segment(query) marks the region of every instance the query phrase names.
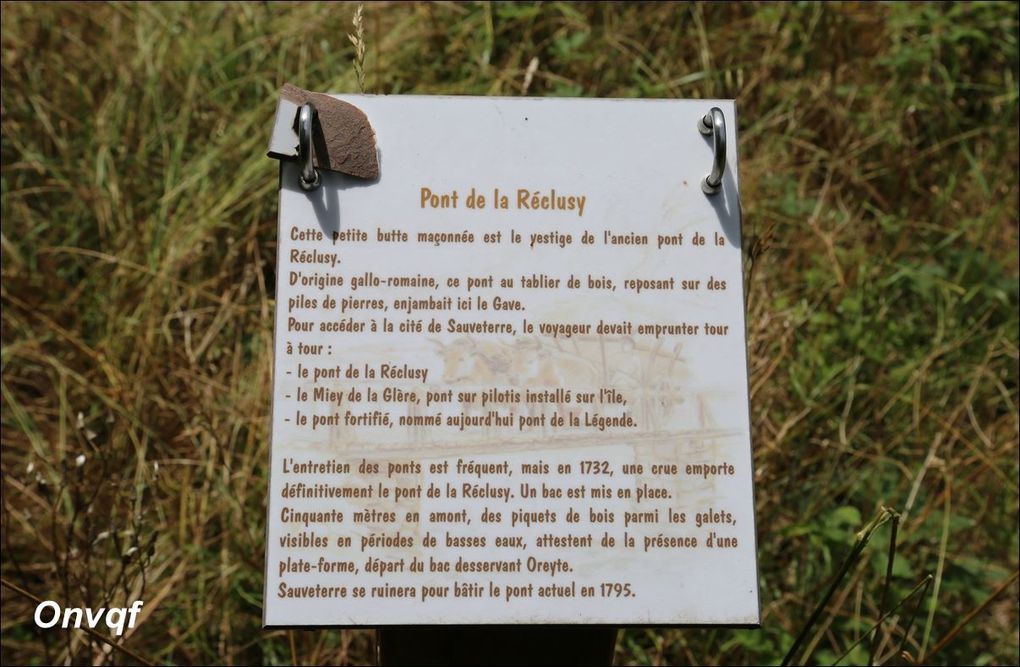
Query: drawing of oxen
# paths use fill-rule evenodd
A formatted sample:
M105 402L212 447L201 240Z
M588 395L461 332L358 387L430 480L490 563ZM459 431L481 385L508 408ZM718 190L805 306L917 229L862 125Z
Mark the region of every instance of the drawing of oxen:
M549 389L566 388L576 395L577 391L597 392L601 385L601 374L599 366L587 357L572 352L559 346L543 344L540 338L517 339L510 374L521 389ZM569 420L570 415L579 413L580 409L576 401L570 403L560 402L552 406L565 419ZM548 413L546 404L529 403L525 405L529 417Z
M459 390L472 390L483 391L494 387L501 388L515 386L510 373L513 362L514 346L503 342L479 341L470 337L462 337L448 343L436 340L432 341L436 346L443 362L442 387ZM484 415L490 409L496 408L483 407L480 400L460 402L460 410L467 415ZM516 413L516 406L509 405L511 414Z

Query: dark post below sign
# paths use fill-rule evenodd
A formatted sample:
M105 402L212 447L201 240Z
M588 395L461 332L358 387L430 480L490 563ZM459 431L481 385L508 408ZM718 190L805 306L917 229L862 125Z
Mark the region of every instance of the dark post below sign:
M414 665L612 665L617 632L615 628L607 628L599 626L549 625L545 626L508 626L490 627L468 626L414 626L382 628L378 631L379 664L387 666Z
M723 100L588 100L391 96L323 96L288 87L279 104L269 155L281 159L278 268L264 619L265 626L377 627L382 664L610 664L617 626L756 625L759 621L734 104Z

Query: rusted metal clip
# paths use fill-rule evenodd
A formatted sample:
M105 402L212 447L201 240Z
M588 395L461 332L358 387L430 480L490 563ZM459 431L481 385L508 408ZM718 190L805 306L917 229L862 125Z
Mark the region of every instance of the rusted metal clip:
M372 180L379 178L379 166L375 133L365 113L353 105L329 95L307 91L286 83L281 89L273 132L270 141L268 155L273 158L298 162L301 168L300 184L304 190L313 190L318 186L322 171L333 171L357 178Z

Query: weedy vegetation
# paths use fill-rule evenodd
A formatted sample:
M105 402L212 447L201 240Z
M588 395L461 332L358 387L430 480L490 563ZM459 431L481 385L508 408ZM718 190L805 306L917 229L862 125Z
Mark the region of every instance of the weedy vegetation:
M1015 3L549 4L328 4L3 4L2 31L2 569L2 661L29 664L123 663L136 660L88 633L37 630L30 595L68 605L123 606L144 598L143 614L121 643L156 663L367 663L373 658L370 631L261 631L261 613L275 252L277 164L264 156L278 88L287 80L313 91L737 99L748 294L753 435L763 621L761 629L630 629L619 635L618 664L777 663L1018 663L1018 641L1018 23Z

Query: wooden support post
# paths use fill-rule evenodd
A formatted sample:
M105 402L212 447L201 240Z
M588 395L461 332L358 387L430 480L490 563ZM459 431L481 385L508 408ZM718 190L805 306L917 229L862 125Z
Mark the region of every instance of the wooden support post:
M378 628L377 633L379 665L578 665L607 666L613 663L617 628L603 626L556 625L528 626L397 626Z

